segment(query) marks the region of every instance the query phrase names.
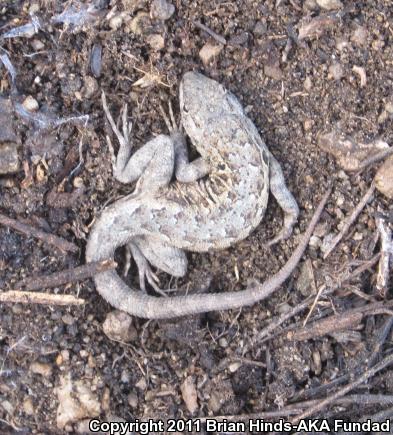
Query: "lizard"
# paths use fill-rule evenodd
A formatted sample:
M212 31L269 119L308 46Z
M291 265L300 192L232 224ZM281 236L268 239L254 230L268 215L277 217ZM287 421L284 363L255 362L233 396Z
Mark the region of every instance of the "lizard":
M125 184L137 181L134 191L105 208L94 224L88 238L86 253L87 262L113 258L115 249L127 245L138 267L141 290L130 288L114 270L98 273L94 278L96 289L112 306L135 316L153 319L168 318L245 306L265 298L278 288L292 273L303 254L328 197L324 196L298 246L282 269L263 283L240 291L165 297L146 294L145 279L158 291L157 278L151 269L150 264L174 276L184 276L187 270L187 258L184 250L197 252L224 249L245 238L258 226L265 212L270 191L284 212L284 224L282 230L268 245L289 237L300 213L297 202L286 186L280 165L270 152L252 121L245 113L239 100L221 84L198 72L192 71L184 74L179 86L181 126L177 127L172 110L169 105L170 119L162 112L170 134L157 136L133 153L130 138L131 127L127 121L127 104L122 109L122 133L110 115L104 92L102 96L103 108L120 145L116 158L110 140L114 177ZM201 156L189 162L185 132Z

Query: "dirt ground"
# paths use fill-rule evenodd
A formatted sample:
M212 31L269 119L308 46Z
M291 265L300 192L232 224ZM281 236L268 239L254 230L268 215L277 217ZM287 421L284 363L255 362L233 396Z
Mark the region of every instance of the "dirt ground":
M320 198L331 185L332 194L303 261L295 274L269 300L238 310L219 312L172 321L119 320L124 335L108 338L104 321L113 310L96 292L91 279L40 291L78 296L86 301L82 306L67 306L7 303L0 305L0 433L85 433L89 418L120 420L226 416L236 422L253 417L271 421L295 418L337 392L337 398L313 411L312 417L358 421L368 416L385 421L393 416L393 378L390 366L392 353L391 313L387 306L391 293L376 291L377 264L369 262L381 249L375 219L381 216L388 225L393 221L393 208L388 198L377 191L335 250L324 260L323 248L369 188L380 162L360 172L345 172L330 154L318 147L318 136L335 130L350 137L354 143L369 143L379 139L393 145L393 44L393 11L390 1L320 1L308 0L226 1L210 0L159 2L131 0L99 0L83 3L54 0L3 0L0 5L0 35L38 19L40 24L28 34L0 39L1 54L7 54L17 74L13 86L9 71L0 64L0 85L3 109L0 136L12 136L17 167L0 176L0 213L77 245L77 252L68 252L0 225L0 289L13 290L18 281L83 265L88 230L104 206L134 189L114 181L106 135L111 134L101 108L101 90L105 91L111 112L117 117L124 102L128 102L134 143L136 148L156 134L167 132L158 107L170 99L178 115L178 84L185 71L198 70L222 83L238 97L283 169L289 187L298 201L301 216L292 237L268 249L264 244L282 226L282 212L272 198L262 223L247 239L224 251L189 255L189 269L185 278L176 280L159 272L161 288L191 289L207 276L212 280L208 291L242 290L252 278L261 282L280 269L293 251ZM18 111L16 101L48 120L87 115L90 120L44 125ZM310 328L303 336L305 319L308 325L325 317L330 323ZM132 264L126 282L138 286L136 267ZM307 316L321 286L325 286L311 314ZM120 249L116 258L122 271L124 254ZM362 265L365 271L354 278L349 275ZM279 324L279 317L292 312L287 321ZM198 23L215 32L209 35ZM351 386L362 375L365 380ZM84 23L74 21L84 15Z

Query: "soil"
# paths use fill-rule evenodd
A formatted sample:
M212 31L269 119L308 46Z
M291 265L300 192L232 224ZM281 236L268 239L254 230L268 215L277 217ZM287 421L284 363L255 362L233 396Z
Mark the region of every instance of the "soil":
M380 251L375 220L377 214L391 224L393 215L392 202L377 192L331 255L324 259L321 249L331 233L338 233L343 221L368 190L380 162L359 173L344 172L332 157L317 147L319 133L337 130L364 144L379 138L392 145L393 11L389 1L229 1L174 1L175 12L168 18L156 2L129 0L87 2L96 9L81 26L52 21L71 3L82 9L77 2L10 0L0 4L0 34L32 21L29 12L40 18L41 28L34 36L1 39L2 52L7 53L16 71L15 89L5 68L0 68L1 97L24 103L29 95L38 103L40 113L64 118L89 114L88 123L69 122L57 128L42 128L13 113L18 141L19 171L0 176L0 212L77 244L79 253L69 253L0 225L0 288L10 291L20 279L61 271L83 264L88 229L104 207L134 189L114 180L106 135L111 135L101 107L101 90L105 91L111 111L117 117L124 102L128 103L135 148L166 129L158 107L171 100L178 115L178 83L184 72L195 69L219 81L239 98L284 171L285 178L300 207L300 219L291 238L268 249L265 244L282 226L282 212L272 198L262 224L245 240L224 251L189 255L189 271L182 281L159 272L161 288L193 289L205 276L211 280L209 291L242 290L253 278L261 282L280 269L294 249L319 199L330 185L334 190L303 262L296 273L268 300L240 310L218 312L172 321L149 321L133 318L128 342L111 339L104 332L103 321L113 309L96 293L92 279L44 291L78 296L86 300L82 307L7 303L0 305L0 433L49 433L84 432L89 418L120 420L230 416L235 422L268 412L287 410L281 416L287 418L311 407L304 400L322 400L364 372L373 354L378 362L391 351L392 338L386 313L369 314L342 329L296 342L288 331L302 329L310 305L262 338L260 331L312 295L325 283L328 288ZM335 402L314 413L313 417L357 421L392 407L393 377L388 366L352 391L346 402ZM376 289L376 266L327 295L322 294L307 323L382 300ZM299 39L299 32L310 20L323 17L315 32ZM213 57L202 62L199 52L206 43L216 47ZM194 24L199 21L227 41L220 48L218 40ZM126 279L130 284L139 285L133 263ZM368 395L383 394L378 403L363 400ZM68 378L73 392L69 395L61 391ZM122 271L125 252L119 251L117 260ZM365 69L366 83L362 81L356 66ZM317 3L333 4L331 11L321 9ZM294 411L290 415L288 405L302 402ZM65 407L72 417L60 419ZM389 330L386 337L379 336L384 326ZM375 356L378 339L382 344Z

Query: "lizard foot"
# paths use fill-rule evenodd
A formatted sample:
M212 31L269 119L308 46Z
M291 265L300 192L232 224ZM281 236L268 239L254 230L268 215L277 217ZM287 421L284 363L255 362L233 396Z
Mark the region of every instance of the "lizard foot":
M170 100L169 99L168 104L169 118L168 115L160 103L159 107L160 111L166 125L170 134L173 134L178 132L182 132L182 125L181 123L177 124L174 115L172 105Z
M145 257L137 245L133 243L129 243L128 246L131 252L137 266L139 277L140 283L140 287L143 292L147 293L146 288L146 280L156 292L165 297L168 295L158 286L159 278L154 273Z
M121 133L111 114L107 104L105 93L102 90L102 103L103 109L114 134L115 134L120 146L120 150L124 150L128 155L131 151L132 147L130 140L130 134L132 130L132 123L128 123L128 105L124 104L121 111L122 127L122 131ZM118 162L118 157L116 157L112 143L110 137L106 134L106 139L111 156L112 163L114 174L117 170Z

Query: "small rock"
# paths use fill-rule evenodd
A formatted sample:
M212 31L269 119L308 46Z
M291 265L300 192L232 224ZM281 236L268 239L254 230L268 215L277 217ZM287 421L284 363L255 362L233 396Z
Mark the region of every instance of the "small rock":
M17 172L20 166L19 161L17 149L17 144L11 142L1 143L0 141L0 175L2 175Z
M230 39L228 42L229 45L236 46L242 46L246 44L248 42L249 38L249 34L247 32L243 32L238 35L236 35L230 38Z
M27 96L24 100L22 104L25 109L29 111L34 111L38 110L39 106L38 102L31 96Z
M390 199L393 199L393 156L390 156L383 164L378 170L375 177L376 188L384 195Z
M123 16L120 14L118 14L114 16L109 20L109 26L112 30L116 30L120 28L122 26L123 22Z
M362 67L356 66L356 65L351 69L359 76L360 80L360 87L362 87L366 86L367 82L367 78L365 69Z
M132 323L132 317L123 311L117 310L108 313L103 325L103 330L106 335L111 339L126 343L133 340L137 337L137 333Z
M393 113L393 101L388 101L385 105L385 109L391 116Z
M363 240L363 234L360 232L355 232L352 238L353 238L354 241L359 241Z
M73 325L71 324L75 323L75 318L71 315L67 313L62 316L62 320L64 324L69 325Z
M150 22L150 18L148 13L141 11L139 11L126 27L126 31L129 32L139 35L143 34L143 30L147 27L148 22Z
M264 71L265 75L275 80L281 80L283 76L282 70L280 68L278 63L273 63L271 64L265 64L264 67Z
M340 80L344 75L344 70L342 66L337 62L336 62L331 65L330 66L328 72L328 77L334 80Z
M97 43L93 45L90 56L90 69L95 78L99 78L101 74L102 68L102 45L101 43Z
M304 9L305 9L309 11L314 11L318 9L318 6L315 0L304 0L303 5Z
M318 249L321 245L321 239L317 236L314 235L310 237L309 245L311 248Z
M218 344L223 348L227 348L228 346L228 341L225 337L221 337L218 341Z
M60 384L56 391L59 404L57 411L57 428L62 429L67 425L88 417L92 418L100 415L102 410L101 409L100 401L98 399L93 393L89 384L83 380L72 381L70 374L60 377Z
M242 362L234 362L230 364L229 364L228 368L229 372L234 373L240 368L242 364L240 363Z
M263 21L258 21L255 25L253 30L253 34L256 36L260 36L264 35L267 31L267 27L266 23L262 22Z
M90 76L86 76L84 80L84 86L82 91L85 98L88 99L92 97L98 92L99 88L97 81L95 78Z
M306 19L300 25L298 33L298 37L300 40L310 38L318 37L325 33L329 29L333 28L338 22L337 18L326 14L322 14L322 15L315 17L310 20Z
M348 40L342 37L337 37L335 42L337 50L342 51L349 46L349 44Z
M138 396L134 392L130 392L127 397L128 404L129 404L131 408L137 408L138 404Z
M351 41L357 45L360 46L366 45L367 41L368 32L366 31L368 30L361 26L358 26L354 31L351 36Z
M175 11L175 9L174 5L169 2L165 0L153 0L152 5L151 3L150 15L152 19L163 20L163 21L167 20L172 16Z
M312 82L310 77L309 76L304 80L303 85L306 91L310 91L312 88Z
M358 170L360 165L363 160L389 147L387 143L378 139L369 143L360 143L356 142L350 137L342 134L341 132L334 130L328 133L319 133L317 139L318 146L324 151L330 153L335 157L342 168L347 171L354 171Z
M158 34L151 34L153 35L149 35L146 39L146 41L154 51L158 51L164 48L165 44L165 41L162 35Z
M180 388L182 395L182 397L190 414L193 415L198 410L197 393L196 389L195 382L192 376L188 376L183 382Z
M311 131L313 124L313 120L309 119L305 119L307 120L304 120L303 125L304 131L307 132Z
M204 65L208 65L213 58L217 56L221 52L223 48L223 44L214 44L207 42L202 48L199 53L199 56L202 61Z
M320 8L327 10L333 10L342 8L343 5L341 1L339 0L316 0L316 2Z
M33 404L32 399L31 397L27 397L24 401L22 407L23 405L23 412L28 415L33 415L35 411L34 408Z
M32 373L38 374L46 378L48 378L51 376L52 372L52 366L48 364L44 363L37 362L33 362L30 366L30 369Z
M135 385L135 387L142 391L146 390L147 386L147 383L145 378L143 376Z
M44 49L45 47L44 43L41 41L37 39L35 39L31 41L32 48L36 51L40 51Z
M314 283L314 279L313 274L312 265L310 260L303 262L300 269L300 273L295 285L296 288L303 296L308 297L312 292Z

